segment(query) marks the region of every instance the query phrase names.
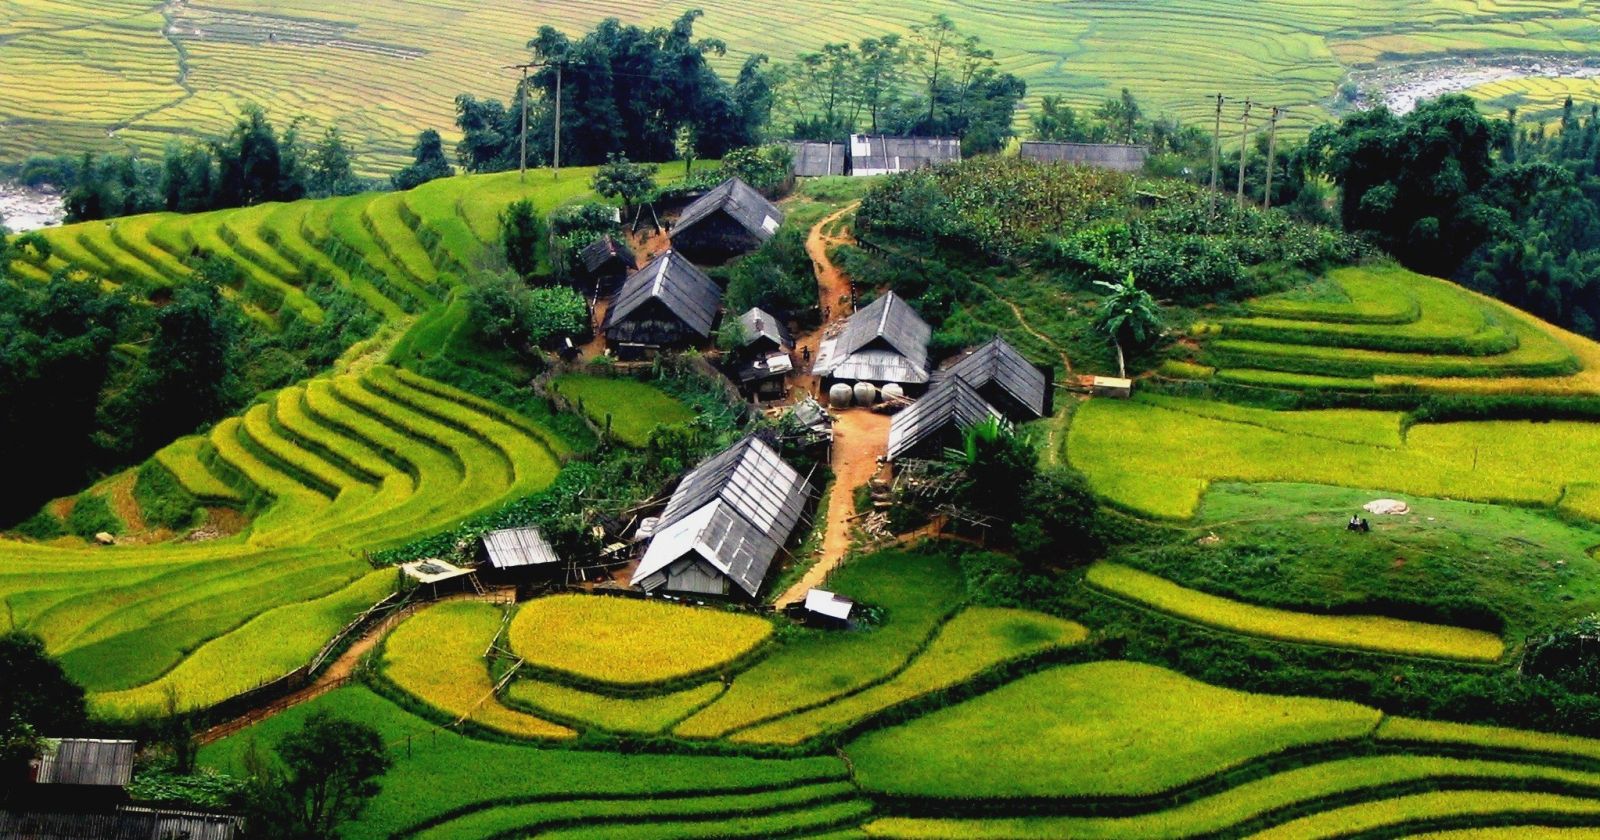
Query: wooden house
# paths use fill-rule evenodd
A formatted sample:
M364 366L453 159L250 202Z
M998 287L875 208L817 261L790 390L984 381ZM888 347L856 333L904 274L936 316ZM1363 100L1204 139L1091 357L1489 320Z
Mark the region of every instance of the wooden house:
M698 263L716 264L759 247L774 235L783 222L784 214L778 207L742 180L736 177L727 179L687 207L673 224L670 236L674 251L682 253Z
M601 296L612 294L636 268L636 258L626 244L608 234L596 239L579 252L579 277Z
M566 565L536 526L492 530L481 538L478 559L490 580L520 583L562 582L565 578Z
M1040 418L1051 414L1051 374L1030 362L1003 338L997 337L989 342L969 352L944 369L934 373L930 380L935 384L949 378L960 378L1009 419L1019 422Z
M1019 156L1024 159L1042 162L1062 163L1121 172L1137 172L1142 170L1148 157L1149 150L1147 146L1131 144L1112 144L1024 141L1021 145Z
M891 461L903 458L937 458L948 448L960 445L964 430L993 418L1005 422L1005 416L987 401L970 385L958 377L951 377L934 386L912 405L896 414L891 421L887 454Z
M807 481L760 438L750 436L703 462L684 477L673 492L630 583L651 592L706 596L756 597L775 558L781 553L798 523L811 491Z
M895 383L904 386L921 386L929 382L928 343L933 330L899 295L889 291L850 316L839 334L821 342L812 371L826 380L882 384Z
M904 172L961 160L960 140L952 137L895 137L880 135L852 135L850 139L850 174L854 176L871 176Z
M620 353L686 348L704 345L713 334L722 292L719 286L686 258L675 251L669 251L629 276L608 307L602 329L609 346Z

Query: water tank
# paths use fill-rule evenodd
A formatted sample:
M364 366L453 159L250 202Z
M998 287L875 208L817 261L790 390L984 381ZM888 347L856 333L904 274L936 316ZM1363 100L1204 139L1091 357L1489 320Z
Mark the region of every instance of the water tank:
M845 383L836 383L829 389L829 402L831 407L838 408L846 408L851 405L853 392L850 386Z
M855 402L862 406L871 406L878 402L878 390L874 385L868 382L856 382L853 389Z
M885 400L894 399L898 400L904 398L904 390L900 384L896 383L889 383L881 388L881 395Z

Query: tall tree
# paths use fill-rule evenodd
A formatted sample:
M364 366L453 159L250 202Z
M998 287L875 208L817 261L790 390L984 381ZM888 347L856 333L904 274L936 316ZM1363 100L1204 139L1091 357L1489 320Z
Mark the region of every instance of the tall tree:
M86 716L85 693L48 654L42 639L30 633L9 629L0 638L0 804L7 804L8 793L22 789L21 781L29 761L37 755L41 737L79 734L76 730L84 724Z
M143 450L166 443L232 411L240 400L238 375L241 364L239 337L244 328L235 309L222 297L219 286L236 276L237 268L219 258L211 258L196 274L195 281L178 286L171 301L156 313L154 334L139 375L127 393L127 403L120 412L139 431L133 445Z
M1108 295L1101 303L1095 320L1097 329L1115 345L1120 376L1126 378L1125 346L1137 348L1154 340L1163 328L1158 304L1149 292L1136 286L1134 277L1131 271L1120 285L1096 280L1097 284L1107 289Z
M341 825L361 815L369 800L381 790L381 778L393 764L379 733L367 723L336 717L323 710L312 713L299 728L283 736L274 747L283 768L257 768L256 789L246 819L251 836L273 840L336 840Z
M926 117L928 123L933 123L941 85L945 83L950 64L964 48L976 48L976 38L961 35L952 19L946 14L940 13L933 16L929 21L911 26L910 42L912 61L925 83L924 90L928 106Z
M892 34L877 38L865 38L859 42L855 84L855 97L867 114L870 132L878 133L880 119L885 109L898 98L905 74L908 52L899 35Z
M328 128L310 155L307 180L307 191L315 197L324 197L351 194L360 190L361 185L353 170L354 153L343 137L337 126Z
M436 179L450 176L453 171L444 150L442 138L436 130L427 129L420 132L412 150L414 158L413 163L394 174L391 179L395 189L407 190Z
M539 246L545 235L543 222L531 200L522 199L509 204L500 216L502 249L509 266L523 279L531 278L537 271Z

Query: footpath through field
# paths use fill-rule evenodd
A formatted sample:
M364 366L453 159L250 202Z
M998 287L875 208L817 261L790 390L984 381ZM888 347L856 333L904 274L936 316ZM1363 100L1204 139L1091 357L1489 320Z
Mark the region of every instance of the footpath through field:
M779 609L803 599L811 588L821 586L846 555L850 542L850 523L854 517L854 491L868 482L878 472L878 459L886 455L890 417L862 409L840 411L834 424L831 463L834 479L829 498L821 556L805 575L774 602ZM819 328L797 339L797 351L805 347L813 359L828 327L850 315L851 284L826 253L831 246L854 241L849 232L837 223L859 205L859 201L839 209L816 224L808 234L806 249L814 264L819 290L819 300L825 315ZM815 394L819 383L806 365L788 382L792 393L796 387Z

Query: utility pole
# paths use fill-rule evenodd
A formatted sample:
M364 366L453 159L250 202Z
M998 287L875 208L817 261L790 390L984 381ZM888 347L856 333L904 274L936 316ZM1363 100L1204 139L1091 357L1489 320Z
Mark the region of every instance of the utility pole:
M562 74L564 62L556 64L557 78L555 108L553 171L553 178L558 180L561 161L562 102Z
M1272 200L1272 182L1276 162L1275 153L1275 138L1277 123L1283 111L1280 107L1274 105L1269 124L1269 140L1267 158L1267 165L1263 198L1263 209L1270 209Z
M502 69L517 69L521 71L521 81L519 89L519 96L521 108L519 180L525 181L527 164L528 95L528 72L531 68L544 66L540 63L525 63L518 65L511 65Z
M1226 98L1219 92L1215 98L1215 120L1212 167L1210 187L1214 194L1218 187L1221 155L1220 146L1220 130L1223 105Z
M1237 186L1237 202L1242 205L1244 201L1244 184L1248 145L1249 121L1252 104L1249 99L1245 100L1241 123L1241 147Z

